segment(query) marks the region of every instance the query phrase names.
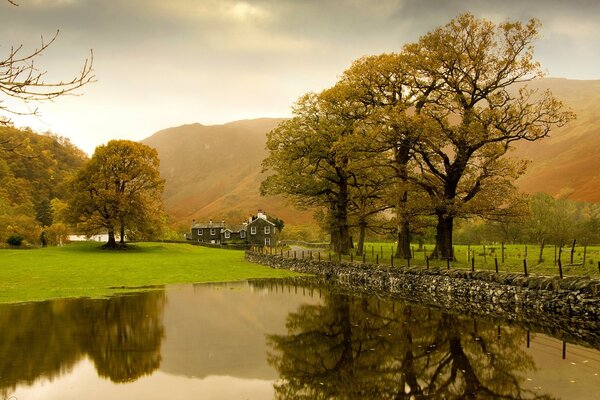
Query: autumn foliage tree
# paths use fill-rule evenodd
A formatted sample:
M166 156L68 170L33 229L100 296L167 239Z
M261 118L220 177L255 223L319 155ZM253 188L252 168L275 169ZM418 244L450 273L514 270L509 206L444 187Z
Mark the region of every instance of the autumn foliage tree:
M381 186L381 193L396 210L398 226L398 257L410 257L410 224L421 215L432 215L437 219L435 248L431 257L454 259L452 237L455 218L483 217L497 219L517 213L522 200L513 182L524 173L526 163L506 157L516 141L535 141L546 137L552 128L564 125L575 117L549 92L538 92L527 87L528 82L543 76L540 64L533 57L533 43L537 37L540 24L535 18L525 23L511 21L498 24L465 13L403 48L400 53L366 57L356 61L335 86L319 95L318 112L303 120L296 118L283 124L269 136L280 138L267 144L270 154L264 165L276 173L267 179L267 183L278 182L276 193L293 195L305 204L314 204L314 197L331 190L330 184L348 189L335 191L339 205L360 203L360 191L352 191L352 178L373 176L378 170L387 169L394 180ZM326 176L317 184L313 181L325 166L333 175ZM336 125L340 134L331 141L331 122ZM333 226L341 229L346 220L333 218ZM315 149L330 158L312 158ZM307 173L305 181L293 177L300 171ZM282 127L293 125L293 135ZM370 193L373 199L381 198L375 193ZM322 129L325 123L330 124L328 129ZM352 210L346 206L346 215Z
M75 222L88 233L93 233L101 229L107 230L109 238L105 248L116 248L115 233L119 231L122 245L126 233L130 231L137 232L150 230L162 224L161 217L163 215L161 198L164 185L158 170L159 162L156 150L136 142L125 140L111 140L108 144L97 147L95 152L88 164L80 171L72 183L72 196L69 203L69 213L73 222Z
M436 246L432 257L453 259L452 238L454 219L493 212L515 193L514 180L524 172L524 165L505 157L514 142L521 140L534 141L547 137L552 127L561 126L574 117L550 92L539 93L528 88L524 83L543 76L540 64L533 59L533 42L538 36L539 22L533 19L524 24L517 22L494 23L476 18L470 14L463 14L442 27L425 35L416 43L405 46L404 51L415 74L415 86L421 89L425 104L420 112L435 122L435 126L418 143L416 158L421 172L415 180L429 195L437 218Z

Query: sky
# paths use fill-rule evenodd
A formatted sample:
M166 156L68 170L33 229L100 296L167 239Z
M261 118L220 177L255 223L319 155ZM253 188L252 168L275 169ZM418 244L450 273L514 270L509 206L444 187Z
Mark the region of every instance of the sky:
M25 105L26 109L38 109L40 116L10 116L15 126L28 126L37 131L50 131L66 137L89 154L99 145L113 139L141 140L162 129L190 123L217 124L248 118L291 116L290 107L303 93L320 91L333 85L342 72L361 56L397 51L403 46L466 11L494 21L539 19L542 24L541 37L536 43L536 56L550 77L591 80L600 78L600 1L586 0L266 0L17 0L18 8L0 0L0 59L5 58L11 46L24 45L24 51L36 49L42 36L47 39L60 29L58 39L37 62L38 69L47 70L46 80L68 80L75 77L93 48L96 82L81 89L78 96L61 97L51 102ZM9 106L12 100L0 97Z

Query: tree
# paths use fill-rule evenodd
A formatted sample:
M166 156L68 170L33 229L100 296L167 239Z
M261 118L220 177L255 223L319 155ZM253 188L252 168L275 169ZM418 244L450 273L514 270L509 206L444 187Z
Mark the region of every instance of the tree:
M337 252L347 255L352 245L351 240L348 219L350 172L348 168L349 160L346 154L337 150L335 145L344 137L352 133L353 121L344 117L335 111L333 100L334 94L325 92L318 95L313 93L302 96L293 109L294 117L282 123L267 135L267 148L270 154L263 162L263 170L275 172L261 183L261 194L281 194L289 198L299 206L315 206L327 209L327 223L331 237L332 248Z
M379 170L378 175L388 177L379 181L379 185L371 185L370 197L376 202L384 197L387 203L370 208L376 211L394 206L396 212L397 234L398 243L396 256L400 258L411 258L411 225L419 215L425 213L418 188L409 181L411 170L410 163L413 157L414 148L423 133L425 122L418 111L423 107L425 98L413 84L414 78L411 67L404 55L392 53L366 57L357 60L344 72L341 81L349 87L353 100L365 109L362 124L368 135L362 143L366 145L362 149L354 147L354 156L359 151L370 153L370 157L364 158L371 163L360 170Z
M480 20L468 13L459 16L446 25L425 35L416 43L405 46L403 51L412 67L416 78L414 83L426 100L419 113L436 123L418 143L416 150L418 165L422 172L414 181L427 192L433 204L437 222L436 246L432 256L440 258L453 258L452 237L454 218L474 215L484 215L502 206L502 199L515 193L513 181L524 172L524 165L505 157L513 142L520 140L534 141L546 137L552 127L561 126L574 118L550 92L541 93L528 89L524 83L543 76L539 63L533 60L533 42L538 35L539 22L533 18L526 25L519 22L505 22L497 25L487 20Z
M126 140L113 140L97 148L92 158L78 174L72 183L72 196L69 203L71 219L90 233L100 229L107 229L109 238L105 248L116 248L115 233L119 229L121 236L121 244L124 244L124 237L128 229L138 232L150 229L160 224L162 214L162 203L161 199L164 183L158 171L159 161L156 150L142 144Z
M20 100L24 102L51 100L64 95L69 94L94 81L95 77L93 71L93 52L90 50L90 57L86 59L78 75L68 80L51 82L45 80L46 71L37 68L37 62L57 38L59 30L47 41L42 37L40 46L32 51L26 52L22 45L11 47L7 54L0 57L0 91L3 96ZM3 100L0 96L0 112L17 115L37 114L37 108L33 111L15 109L3 104ZM0 141L0 148L12 150L19 143ZM0 125L10 124L10 119L0 115ZM15 2L8 0L10 4L17 6Z

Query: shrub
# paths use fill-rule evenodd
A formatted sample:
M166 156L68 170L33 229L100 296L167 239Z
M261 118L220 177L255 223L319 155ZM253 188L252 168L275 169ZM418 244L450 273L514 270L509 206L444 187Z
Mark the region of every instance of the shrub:
M7 238L6 243L12 246L21 246L22 243L24 239L21 235L12 235Z

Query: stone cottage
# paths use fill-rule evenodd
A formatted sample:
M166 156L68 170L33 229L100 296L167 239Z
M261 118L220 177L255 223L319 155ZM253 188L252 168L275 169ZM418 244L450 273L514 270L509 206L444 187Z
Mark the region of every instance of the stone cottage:
M252 216L245 222L239 225L231 224L226 224L224 220L220 222L214 222L211 220L207 223L198 223L193 219L191 230L191 236L188 237L189 240L201 243L218 244L242 244L260 246L271 246L275 244L275 237L277 229L274 223L268 219L267 215L260 209L256 215Z

